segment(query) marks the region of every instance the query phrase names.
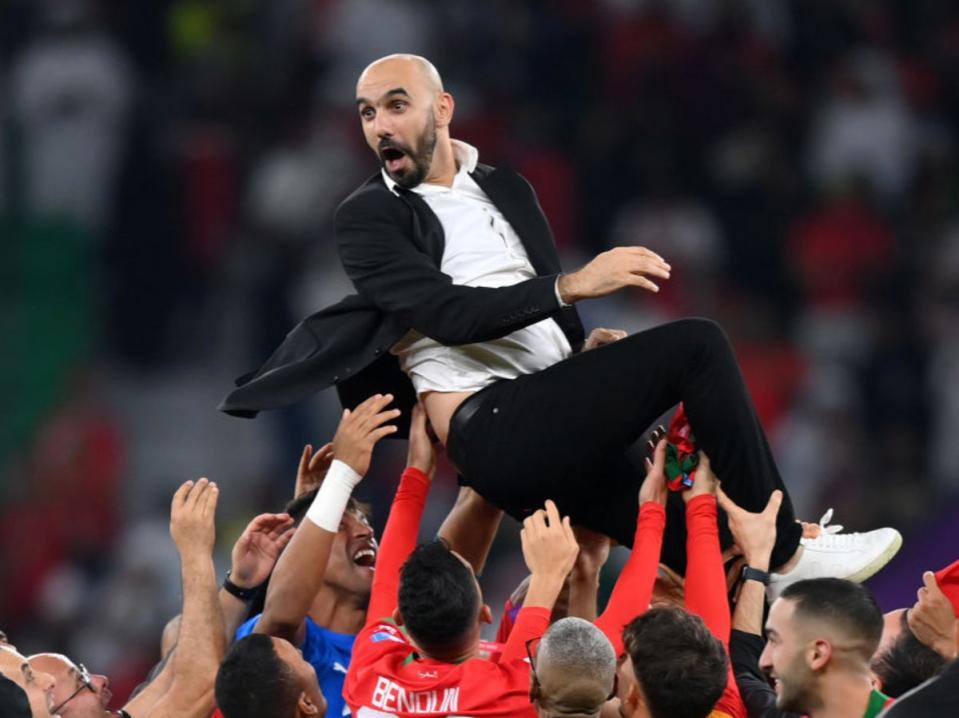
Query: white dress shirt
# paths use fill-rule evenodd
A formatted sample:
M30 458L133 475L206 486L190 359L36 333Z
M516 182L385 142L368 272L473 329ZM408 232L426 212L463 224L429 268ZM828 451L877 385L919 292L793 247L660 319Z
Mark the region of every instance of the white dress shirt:
M478 150L464 142L453 140L454 154L459 166L451 187L422 183L411 190L421 196L438 217L445 233L445 245L440 268L455 284L478 287L499 287L512 285L536 276L519 236L471 176L478 160ZM392 349L419 394L431 391L450 392L476 391L500 379L511 379L543 369L570 356L572 352L568 340L554 320L545 319L495 340L460 346L445 346L413 330L409 331ZM383 177L388 188L395 193L397 185L384 170Z

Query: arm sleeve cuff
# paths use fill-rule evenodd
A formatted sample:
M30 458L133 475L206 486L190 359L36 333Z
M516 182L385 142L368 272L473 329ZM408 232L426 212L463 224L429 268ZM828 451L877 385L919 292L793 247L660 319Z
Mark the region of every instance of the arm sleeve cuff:
M559 288L559 281L563 275L557 275L554 286L554 291L559 307L563 308L573 306L565 302L562 299Z

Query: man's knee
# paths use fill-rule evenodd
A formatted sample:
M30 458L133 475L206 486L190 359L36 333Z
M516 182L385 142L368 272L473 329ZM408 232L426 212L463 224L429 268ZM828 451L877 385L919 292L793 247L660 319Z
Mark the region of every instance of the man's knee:
M672 324L683 336L686 341L695 347L711 351L717 350L724 351L728 350L731 346L728 336L721 326L712 319L696 317L677 321Z

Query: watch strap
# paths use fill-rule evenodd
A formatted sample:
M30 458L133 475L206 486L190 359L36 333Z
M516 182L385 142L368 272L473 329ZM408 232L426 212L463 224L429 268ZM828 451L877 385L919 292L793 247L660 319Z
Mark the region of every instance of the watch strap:
M759 582L766 586L770 585L770 573L747 565L742 568L741 578L743 581L750 580L754 580Z
M241 601L248 602L252 601L256 594L259 587L245 588L238 586L230 580L230 572L228 571L223 581L222 588Z

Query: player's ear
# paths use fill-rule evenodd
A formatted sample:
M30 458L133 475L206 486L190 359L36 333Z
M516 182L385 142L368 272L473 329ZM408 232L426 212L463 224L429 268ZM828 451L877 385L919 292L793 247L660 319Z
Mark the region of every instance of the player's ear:
M479 622L482 624L492 624L493 620L492 610L489 605L485 603L481 605L479 613Z
M404 624L403 618L400 612L398 607L394 609L392 614L392 618L397 626L403 626Z
M306 716L317 716L321 715L321 708L308 696L306 692L301 692L299 696L297 706L299 715Z

